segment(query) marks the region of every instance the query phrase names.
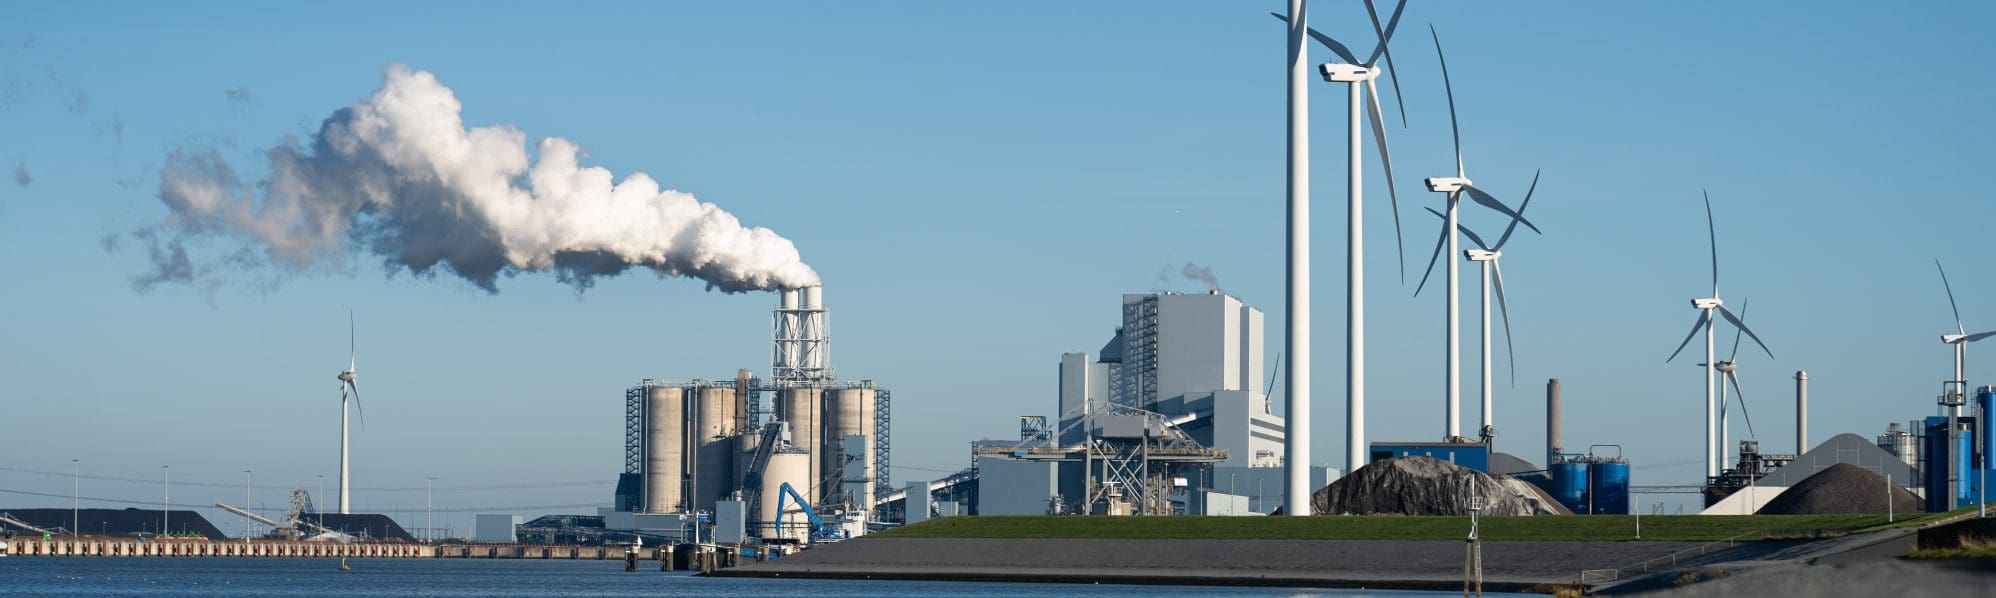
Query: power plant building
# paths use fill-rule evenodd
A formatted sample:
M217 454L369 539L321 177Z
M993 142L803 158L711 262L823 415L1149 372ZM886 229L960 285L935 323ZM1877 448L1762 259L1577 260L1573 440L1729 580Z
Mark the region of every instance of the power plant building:
M1094 359L1081 352L1064 353L1059 360L1057 386L1058 417L1040 439L1025 430L1016 446L991 446L989 440L974 446L979 474L977 512L981 514L1112 513L1123 507L1138 513L1269 512L1280 506L1278 501L1247 500L1249 493L1206 497L1231 482L1278 489L1284 458L1285 420L1273 414L1264 386L1264 318L1261 311L1216 291L1202 294L1155 293L1122 295L1120 327ZM1142 453L1169 446L1182 460L1162 464L1156 458L1142 464L1149 477L1116 474L1119 447L1142 447Z

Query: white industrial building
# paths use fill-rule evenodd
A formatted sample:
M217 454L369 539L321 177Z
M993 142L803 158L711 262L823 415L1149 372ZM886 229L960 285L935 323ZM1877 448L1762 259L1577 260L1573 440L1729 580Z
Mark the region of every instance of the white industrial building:
M1063 353L1058 367L1058 414L1045 438L1036 440L1023 431L1020 445L1039 444L1073 451L1106 435L1138 412L1201 448L1217 451L1210 459L1174 463L1167 483L1178 512L1220 514L1267 513L1278 507L1286 430L1284 418L1274 415L1265 387L1263 313L1233 297L1216 291L1204 294L1126 294L1121 301L1121 326L1093 360L1085 353ZM980 444L980 460L979 511L982 515L1104 511L1094 503L1105 478L1087 458L1041 458L1041 452L1011 451ZM1312 471L1319 485L1329 483L1329 471ZM1268 490L1257 497L1254 487Z

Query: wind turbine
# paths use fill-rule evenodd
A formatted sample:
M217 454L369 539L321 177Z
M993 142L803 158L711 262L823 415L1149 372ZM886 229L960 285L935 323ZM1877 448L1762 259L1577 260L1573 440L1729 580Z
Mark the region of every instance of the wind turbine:
M1503 319L1511 377L1515 385L1515 349L1508 317L1508 307L1501 274L1501 249L1512 236L1520 220L1514 219L1507 225L1495 244L1488 244L1481 237L1465 226L1458 224L1457 231L1468 239L1478 248L1462 252L1467 260L1479 263L1481 274L1481 384L1482 414L1480 437L1484 443L1492 442L1496 434L1494 424L1494 392L1492 359L1491 298L1493 282L1500 314ZM1528 207L1539 177L1535 172L1534 180L1517 211L1521 215ZM1444 220L1447 216L1431 208L1426 208L1428 212ZM1446 240L1438 238L1438 244Z
M1399 267L1403 283L1405 274L1404 252L1394 179L1376 82L1382 57L1391 68L1392 58L1387 46L1407 3L1399 1L1387 23L1382 25L1373 0L1364 1L1378 43L1366 61L1360 61L1346 45L1309 27L1300 17L1293 21L1278 14L1274 16L1291 24L1293 61L1302 59L1295 30L1301 29L1344 61L1321 64L1319 71L1327 82L1347 84L1349 97L1347 304L1347 472L1363 467L1368 451L1364 444L1365 370L1365 325L1361 109L1366 113L1385 172L1393 211ZM1291 356L1290 404L1287 439L1308 433L1308 418L1307 399L1299 401L1296 394L1307 382L1308 361L1308 347L1288 346ZM1307 437L1301 445L1292 441L1286 449L1288 462L1308 461ZM1306 489L1298 496L1307 501L1306 474L1290 473L1291 492L1299 485ZM1307 309L1307 288L1301 300L1291 296L1292 314ZM1295 230L1293 224L1291 267L1295 268ZM1398 99L1397 76L1388 73ZM1400 109L1404 127L1405 115L1403 101ZM1292 3L1292 12L1297 12L1301 5ZM1286 504L1297 505L1299 500L1289 500ZM1292 270L1292 281L1298 275Z
M1942 278L1957 325L1957 332L1953 334L1942 334L1941 341L1952 346L1954 355L1954 378L1948 383L1954 387L1945 392L1960 393L1964 398L1967 386L1964 369L1966 344L1996 335L1995 331L1966 334L1950 285L1940 262L1937 258L1935 262ZM1950 408L1951 414L1958 417L1962 415L1962 401L1954 401Z
M1708 237L1710 241L1712 265L1712 295L1707 298L1695 298L1691 300L1693 307L1701 312L1690 333L1665 362L1673 360L1702 329L1705 333L1706 346L1705 461L1708 478L1720 475L1719 461L1715 452L1717 428L1714 382L1718 373L1713 322L1716 315L1722 316L1753 340L1773 359L1772 351L1746 326L1740 318L1725 308L1719 294L1715 225L1708 193L1705 193L1705 204L1708 220Z
M1477 203L1510 217L1534 231L1540 232L1535 225L1488 193L1474 186L1466 176L1460 140L1460 132L1450 80L1438 35L1431 24L1431 32L1441 64L1448 100L1457 166L1456 177L1428 177L1425 182L1430 191L1446 194L1447 202L1443 234L1448 252L1452 257L1459 253L1457 232L1460 227L1458 209L1462 196L1466 194ZM1460 440L1460 373L1459 288L1458 271L1451 256L1451 264L1447 278L1447 312L1445 432L1444 441ZM1424 274L1421 284L1417 286L1416 297L1424 286L1428 274ZM1432 255L1428 268L1431 273L1436 258ZM1440 246L1435 255L1439 256Z
M350 502L349 487L349 428L347 404L350 391L355 412L359 415L364 428L364 414L361 410L357 382L357 366L353 315L350 310L350 366L336 377L341 381L342 409L340 442L339 487L339 513L348 515Z
M1731 386L1739 403L1751 438L1757 436L1751 425L1751 419L1744 400L1744 394L1737 377L1737 361L1742 338L1741 331L1736 329L1735 340L1731 355L1728 360L1718 362L1716 368ZM1729 416L1727 386L1723 382L1718 389L1719 417L1720 461L1721 471L1727 467L1728 453L1730 449ZM1742 308L1739 315L1743 321L1747 314L1747 303L1742 300ZM1707 365L1700 363L1700 367Z

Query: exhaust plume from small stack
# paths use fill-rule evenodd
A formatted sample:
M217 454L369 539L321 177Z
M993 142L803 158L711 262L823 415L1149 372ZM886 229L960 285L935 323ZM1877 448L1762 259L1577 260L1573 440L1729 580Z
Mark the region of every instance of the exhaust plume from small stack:
M267 266L298 273L363 252L382 260L388 271L432 275L440 268L492 293L500 275L547 271L581 292L598 279L641 266L664 276L697 278L713 289L731 293L801 287L820 283L791 241L764 227L744 227L736 217L687 193L665 189L645 173L631 173L618 182L606 168L579 165L582 149L575 141L553 137L540 139L529 154L525 133L508 125L464 126L459 99L432 74L397 64L387 67L382 87L366 98L327 117L309 141L292 141L263 151L269 167L264 180L247 182L213 149L179 148L170 153L161 169L159 197L172 211L164 222L129 235L148 246L154 268L133 281L140 290L165 282L189 282L249 266ZM217 257L190 264L181 255L210 240L226 246Z
M1183 267L1180 273L1188 279L1204 282L1209 286L1209 290L1215 292L1221 292L1222 288L1218 279L1209 267L1200 266L1193 262L1187 261Z

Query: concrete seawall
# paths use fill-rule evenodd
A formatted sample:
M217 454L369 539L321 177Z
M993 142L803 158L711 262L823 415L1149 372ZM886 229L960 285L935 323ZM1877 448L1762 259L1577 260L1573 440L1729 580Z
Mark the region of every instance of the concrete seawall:
M419 558L436 556L435 547L419 544L299 542L265 541L243 542L219 542L171 540L140 541L133 539L77 539L55 538L46 540L17 538L7 541L6 555L15 557L62 556L138 557L153 556L180 557L282 557L355 558Z

